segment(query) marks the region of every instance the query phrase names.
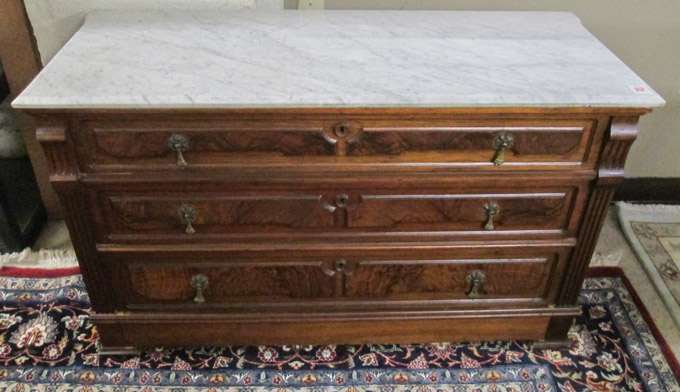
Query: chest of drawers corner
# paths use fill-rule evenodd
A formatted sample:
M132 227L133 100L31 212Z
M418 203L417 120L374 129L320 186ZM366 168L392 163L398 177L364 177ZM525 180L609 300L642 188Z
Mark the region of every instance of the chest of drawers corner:
M389 63L400 49L364 39L365 30L323 30L323 25L360 20L362 13L344 12L321 14L307 13L314 23L300 27L294 13L252 14L245 27L211 19L219 16L199 12L189 21L179 14L111 14L91 16L83 29L14 104L33 116L84 277L104 351L114 353L149 346L382 343L525 339L546 347L566 344L568 330L579 311L577 298L611 197L621 179L628 149L636 137L638 117L664 102L652 91L641 97L619 92L616 81L643 83L596 42L569 13L414 13L400 24L381 24L380 14L394 21L408 13L377 13L372 29L419 37L437 24L454 49L471 34L490 35L483 25L502 19L543 20L532 30L509 28L500 47L526 35L544 36L545 19L574 37L549 44L568 52L573 45L584 48L577 61L549 66L538 61L546 49L529 40L525 44L538 68L559 86L538 84L525 95L512 96L498 83L480 83L480 94L456 95L460 76L442 74L440 84L428 84L425 70L436 71L448 57L419 59L411 74L400 75L407 89L388 81L402 69ZM120 23L132 18L155 26L147 38L185 22L187 32L198 19L237 33L223 45L235 45L258 65L274 54L265 46L239 47L248 34L261 34L267 45L279 42L264 33L270 24L301 48L316 42L286 36L288 30L309 29L322 42L362 44L370 52L347 51L350 61L356 53L382 53L381 61L364 68L374 79L361 79L379 91L362 98L325 96L325 87L361 88L334 62L323 63L332 77L311 79L311 85L276 85L278 79L267 79L269 90L253 85L248 76L272 76L260 68L239 68L245 79L228 81L236 93L215 88L216 98L205 99L192 86L225 76L207 69L187 81L187 74L177 69L177 80L154 79L163 68L148 57L132 61L115 51L107 56L139 83L127 85L129 101L119 92L101 91L104 81L86 81L74 88L66 70L82 53L100 38L97 22ZM573 87L554 75L562 66L573 75L600 77L563 96L559 91ZM171 59L198 67L206 52ZM467 32L447 29L458 17L473 25ZM510 73L487 63L490 80ZM302 98L317 102L314 108L289 102ZM601 95L605 83L611 83L617 94ZM453 103L438 103L443 87ZM346 60L339 48L325 56ZM327 57L299 57L311 65ZM57 85L65 91L46 99ZM295 78L282 70L288 84ZM464 74L464 60L455 60ZM596 66L586 62L599 56ZM209 47L212 41L192 44Z

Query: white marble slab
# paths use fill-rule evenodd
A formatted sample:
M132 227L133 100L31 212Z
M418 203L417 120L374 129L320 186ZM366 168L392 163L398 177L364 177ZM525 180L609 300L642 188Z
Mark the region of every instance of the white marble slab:
M509 106L546 107L564 106L631 107L657 107L665 101L584 28L574 14L553 12L358 11L183 11L114 11L90 13L84 25L13 104L18 108L202 108L225 107L496 107Z
M109 10L130 9L135 10L146 9L200 9L217 10L262 8L273 9L283 9L283 0L24 0L24 5L32 27L36 42L43 64L48 62L62 47L82 25L87 14L95 10Z

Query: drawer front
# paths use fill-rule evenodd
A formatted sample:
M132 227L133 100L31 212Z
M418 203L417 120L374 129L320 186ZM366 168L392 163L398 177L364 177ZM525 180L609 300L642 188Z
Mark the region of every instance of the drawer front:
M220 121L215 119L191 120L187 119L146 121L141 120L83 121L74 133L82 170L110 172L149 171L184 171L193 169L248 168L299 170L382 170L386 169L415 170L433 166L446 166L453 169L498 170L517 169L572 169L576 167L592 168L596 159L591 153L593 145L601 142L595 136L598 119L554 119L536 118L495 120L485 119L453 119L386 117L377 116L357 119L336 117L307 120L276 121L232 119Z
M210 303L230 301L254 301L272 299L302 299L329 298L333 296L334 288L334 279L323 270L321 263L301 264L291 265L278 264L262 265L237 264L226 266L217 264L189 267L185 265L167 266L158 266L142 264L131 264L127 265L133 296L143 301L156 302L185 302L195 299L198 292L199 279L203 279L205 286L202 292Z
M457 189L336 189L277 191L216 191L198 192L180 189L159 191L131 190L125 192L101 191L98 196L107 223L103 226L102 241L162 240L199 241L217 241L225 238L242 239L276 240L293 237L298 240L326 237L337 239L388 234L395 238L422 233L428 233L446 236L547 235L557 236L572 235L577 223L572 211L583 202L583 189L575 187L554 187L522 191L507 189L466 189L464 194Z
M538 299L547 297L546 286L556 260L550 256L524 259L503 259L435 260L363 260L349 266L349 271L346 278L346 294L347 298L400 299L405 300L423 298L444 300L449 299L463 300L492 299L533 298Z
M417 252L391 249L356 251L323 251L312 254L279 252L275 255L218 256L194 252L166 255L117 255L105 257L105 263L117 281L118 298L124 299L124 306L131 309L168 306L191 307L233 307L300 306L304 307L327 306L354 306L385 303L390 306L412 306L415 300L421 305L488 306L498 300L526 304L545 305L555 294L556 286L549 284L559 277L568 249L525 249L450 250L438 249Z

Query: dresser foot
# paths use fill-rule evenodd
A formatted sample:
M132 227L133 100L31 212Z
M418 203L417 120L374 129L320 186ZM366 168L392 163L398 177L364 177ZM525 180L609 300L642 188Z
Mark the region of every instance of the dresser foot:
M570 347L571 342L568 337L569 331L574 322L576 315L580 313L580 309L577 307L572 308L573 314L565 316L563 315L551 317L544 339L533 343L532 347L539 350L544 349L562 349Z
M104 346L100 346L99 351L99 355L106 356L137 356L142 354L142 350L138 348L134 347L120 347Z

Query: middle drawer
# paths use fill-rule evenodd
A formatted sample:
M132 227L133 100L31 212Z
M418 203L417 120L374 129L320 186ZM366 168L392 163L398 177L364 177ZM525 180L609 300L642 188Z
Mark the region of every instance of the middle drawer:
M210 242L229 240L249 241L330 239L337 240L369 240L373 238L403 240L408 236L429 237L433 239L465 236L469 237L548 236L558 237L574 235L580 209L586 192L578 186L556 186L544 188L466 188L462 190L449 188L429 189L314 189L257 191L249 190L198 191L180 190L151 191L139 190L118 191L108 190L100 191L98 196L104 222L99 242L157 241Z

